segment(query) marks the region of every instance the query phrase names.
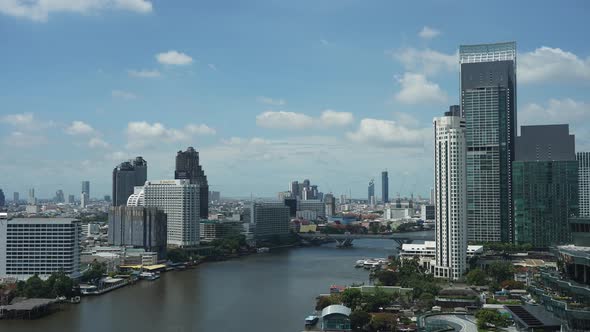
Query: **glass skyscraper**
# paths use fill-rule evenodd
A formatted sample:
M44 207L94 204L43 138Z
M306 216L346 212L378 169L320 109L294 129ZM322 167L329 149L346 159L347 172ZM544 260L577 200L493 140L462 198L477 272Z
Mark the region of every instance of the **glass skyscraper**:
M577 155L578 164L579 180L579 215L582 217L590 217L590 152L578 152Z
M388 202L389 202L389 187L388 189L389 182L388 177L388 173L387 171L383 171L382 174L382 200L384 204Z
M516 42L460 46L461 82L461 114L466 120L467 170L467 202L468 240L482 242L511 242L513 237L512 196L511 180L512 176L512 162L514 158L514 139L516 131Z
M113 206L119 206L126 205L130 195L134 193L134 186L143 186L147 180L147 163L140 155L133 160L122 163L113 169L112 178L112 202Z

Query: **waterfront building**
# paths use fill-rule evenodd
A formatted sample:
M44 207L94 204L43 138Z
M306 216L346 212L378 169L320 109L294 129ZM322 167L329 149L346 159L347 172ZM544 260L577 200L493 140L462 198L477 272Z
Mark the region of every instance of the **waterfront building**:
M132 206L114 206L110 208L108 219L108 240L110 245L117 246L132 246L138 248L142 248L150 252L158 252L158 259L165 259L166 255L167 239L167 216L162 210L156 207Z
M316 216L316 219L319 218L325 219L326 215L326 212L325 203L319 200L299 200L298 203L297 211L299 212L306 211L310 211L315 212Z
M36 203L35 190L34 188L30 188L28 192L28 204L31 205L36 205Z
M402 244L399 257L404 260L410 260L417 259L420 266L429 271L434 272L436 249L436 241L425 241L422 243L414 243ZM466 254L466 265L470 259L477 255L480 255L484 253L483 245L467 245Z
M127 200L130 195L133 194L135 186L143 186L147 178L147 163L140 155L133 160L130 160L122 163L113 169L112 176L112 200L113 206L121 206L126 205Z
M330 305L324 308L321 313L321 319L322 331L352 331L350 319L351 309L345 306L336 304L334 305Z
M575 137L569 133L569 125L541 125L537 126L521 126L521 134L516 140L516 153L513 170L514 224L514 241L519 244L530 243L536 248L547 248L551 246L568 243L571 239L568 218L578 215L578 164L575 153Z
M382 201L384 204L389 202L389 188L388 171L383 171L381 175L382 187Z
M372 179L369 181L368 190L368 204L371 205L374 200L375 194L375 190L374 179Z
M90 197L90 182L88 181L82 181L81 187L82 187L81 193L85 193L89 195L87 196Z
M129 203L141 204L142 199L146 207L155 207L161 209L167 216L167 245L181 247L194 246L199 244L199 234L200 214L201 210L198 204L202 201L199 196L202 191L200 185L193 183L188 179L181 180L170 180L146 181L143 191L139 190L138 194L134 194L129 197Z
M199 215L201 219L208 219L208 207L209 201L208 197L209 189L207 178L202 167L199 163L199 153L192 147L188 147L186 151L178 151L176 158L176 163L174 177L176 179L189 179L191 184L197 185L199 193L198 196Z
M238 235L242 233L243 229L243 223L238 221L227 221L205 220L201 220L200 225L200 240L205 242L209 242L214 240L221 239L234 235Z
M435 167L435 195L436 227L435 231L436 249L434 273L436 277L447 278L451 280L459 280L462 276L467 267L466 262L467 240L467 217L466 168L465 164L466 154L465 121L461 116L445 116L434 119L435 153L434 157Z
M435 205L427 204L425 204L421 206L421 219L424 221L433 221L436 219L435 210Z
M289 208L282 202L253 202L250 209L251 216L250 221L255 226L255 239L261 241L270 240L276 237L286 237L289 233L289 221L290 223Z
M19 192L13 192L13 203L16 205L18 205L19 201L20 201Z
M579 215L585 217L590 217L590 152L578 152L576 156L578 161L579 188Z
M328 217L332 217L336 215L336 202L335 198L333 194L330 193L325 195L324 199L325 207L325 215Z
M45 279L53 273L63 271L71 277L76 278L80 276L80 252L81 230L80 220L66 218L23 218L7 219L0 217L0 277L13 277L23 281L36 274Z
M460 46L461 90L461 112L466 122L467 158L467 199L469 203L467 207L468 240L480 242L509 242L513 241L512 194L511 180L512 176L512 162L514 158L514 139L516 132L516 42Z

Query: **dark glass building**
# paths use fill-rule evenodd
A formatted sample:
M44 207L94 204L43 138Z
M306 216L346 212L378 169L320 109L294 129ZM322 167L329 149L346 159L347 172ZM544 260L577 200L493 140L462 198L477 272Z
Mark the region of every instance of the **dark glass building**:
M5 205L5 197L4 193L2 189L0 189L0 207L6 206Z
M387 171L383 171L382 174L382 199L383 203L385 203L389 202L389 186L388 173Z
M113 206L119 206L126 205L128 197L133 194L135 186L143 186L147 180L147 163L140 155L133 160L127 161L122 163L113 169L112 180L113 178L112 187L112 200Z
M514 158L514 139L516 131L516 42L460 46L461 82L461 115L465 117L466 123L467 157L467 206L468 240L480 242L511 242L513 237L512 198L512 162Z
M545 248L555 245L569 243L571 239L569 219L578 215L578 164L575 153L575 135L570 135L568 125L543 125L539 126L521 126L521 135L516 140L516 159L513 163L514 231L514 241L520 244L529 243L538 248Z
M110 208L109 217L109 223L108 236L109 244L116 246L131 246L145 249L146 251L157 252L159 260L166 258L167 236L167 216L163 211L155 207L131 206L116 206Z
M199 162L199 153L192 147L188 147L186 151L178 151L176 158L175 179L189 179L191 184L195 184L199 185L200 212L200 216L203 220L208 218L208 202L209 204L208 196L209 190L207 178Z

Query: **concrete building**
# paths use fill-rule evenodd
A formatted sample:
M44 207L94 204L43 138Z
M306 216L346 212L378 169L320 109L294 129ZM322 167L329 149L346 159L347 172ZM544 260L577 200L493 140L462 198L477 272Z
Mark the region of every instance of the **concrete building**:
M541 125L537 126L521 126L521 134L516 140L516 155L513 164L514 232L514 241L519 244L530 243L536 248L547 248L554 245L567 244L571 239L568 218L578 215L578 164L575 153L575 137L569 133L569 125Z
M399 255L400 259L408 259L406 260L418 259L420 266L432 272L433 272L435 264L436 248L436 241L424 241L424 243L414 243L402 244L401 250ZM469 260L476 255L483 254L484 250L482 245L467 245L466 256L466 265Z
M112 200L113 206L122 206L126 205L127 200L130 195L133 194L135 186L143 186L147 178L147 163L140 155L133 160L130 160L122 163L113 169L112 176Z
M68 196L68 204L75 204L75 196L71 194L69 195Z
M386 208L384 211L384 219L389 220L394 220L409 219L412 217L412 213L411 209L405 208L393 208L389 207L391 208Z
M466 151L465 122L463 118L458 116L446 116L434 119L435 153L434 161L436 227L435 231L436 249L434 272L435 276L452 280L459 280L462 276L467 267L466 261L467 239L467 194L466 183L467 179L466 168Z
M81 226L78 220L67 218L26 218L6 219L0 215L0 277L14 277L20 280L25 280L37 273L44 280L53 273L63 271L71 277L76 278L80 276L80 254Z
M319 200L299 200L298 203L297 211L299 212L304 211L311 211L316 213L316 219L319 218L325 218L326 216L326 212L325 203Z
M37 201L35 195L35 190L34 188L30 188L28 192L28 204L31 205L36 205Z
M88 206L89 202L89 194L85 192L83 192L81 193L80 202L80 207L82 208L86 208Z
M375 188L374 179L372 179L369 181L368 188L368 203L369 205L373 205L373 203L375 200Z
M330 193L325 195L324 199L325 207L325 213L326 217L332 217L336 215L336 202L335 198L333 194Z
M14 204L18 204L20 201L20 197L19 192L13 192L13 202Z
M0 189L0 207L4 207L6 205L4 192L2 191L4 190Z
M214 202L219 203L221 199L220 192L218 191L210 191L209 194L209 200L210 202Z
M88 181L82 181L81 188L81 193L87 193L89 198L90 196L90 182Z
M161 209L167 216L167 245L171 246L184 247L199 245L199 235L200 214L201 210L198 204L202 201L199 196L202 191L200 185L192 183L188 178L183 180L169 180L147 181L143 191L144 201L145 207L155 207ZM129 197L131 201L136 194ZM141 192L136 196L142 196Z
M384 204L389 202L389 186L388 171L383 171L381 175L382 193L382 201Z
M467 208L468 241L495 242L512 242L513 233L511 171L514 158L514 138L516 134L516 42L474 45L461 45L459 50L461 74L461 115L465 118L466 124L467 156L467 198L470 202Z
M201 219L208 219L209 189L207 178L202 167L199 163L199 153L192 147L188 147L186 151L178 151L176 158L176 161L174 177L176 179L189 179L191 184L197 185L199 193L198 198L199 215Z
M250 221L255 227L255 239L261 241L270 240L276 237L284 237L289 234L289 221L290 223L289 208L282 202L253 202L250 209L251 216Z
M578 165L579 187L579 215L582 217L590 217L590 152L578 152L577 155Z
M63 190L62 191L61 189L56 191L55 200L56 203L63 203L65 202L65 198Z
M217 239L221 239L229 236L242 234L243 228L243 223L238 221L223 221L205 220L200 221L200 240L205 242L209 242Z
M117 206L110 208L108 219L109 226L108 231L108 236L109 244L115 246L132 246L136 248L142 248L146 251L151 252L158 252L158 259L165 259L166 255L167 239L167 216L162 210L156 207L132 206Z
M427 204L425 204L421 206L421 219L425 221L433 221L436 219L435 210L435 205Z

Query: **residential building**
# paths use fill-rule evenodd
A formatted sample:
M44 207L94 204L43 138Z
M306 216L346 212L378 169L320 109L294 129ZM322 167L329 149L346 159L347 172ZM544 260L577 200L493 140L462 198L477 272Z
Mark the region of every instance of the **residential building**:
M167 246L187 247L198 245L200 233L199 234L200 214L201 210L199 206L201 200L199 196L203 189L199 184L193 183L188 179L170 180L146 181L143 191L129 197L129 202L141 202L143 194L144 203L146 207L155 207L161 209L167 216Z
M88 206L89 202L89 194L85 192L83 192L81 193L80 206L82 208L86 208Z
M210 202L214 202L219 203L221 199L220 192L218 191L210 191L209 194L209 200Z
M435 153L434 159L435 197L436 224L435 231L436 248L434 272L435 276L452 280L460 280L467 267L466 262L467 240L467 212L466 169L465 165L466 153L465 120L459 116L445 116L434 119Z
M0 207L2 207L6 205L5 202L5 197L4 193L2 189L0 189Z
M291 193L292 197L300 197L299 185L298 181L292 181L290 184L289 190Z
M36 205L37 200L36 199L35 194L35 190L34 188L30 188L28 192L28 204L31 205Z
M68 196L68 204L75 204L75 196L71 194L69 195Z
M578 165L579 187L579 215L582 217L590 217L590 152L578 152L577 155Z
M199 215L201 219L208 219L208 207L209 201L208 197L209 189L207 178L202 167L199 163L199 153L192 147L188 147L186 151L178 151L176 158L175 175L174 174L175 179L186 179L190 180L190 184L194 184L198 186L199 195L198 196L199 200L198 204L199 208Z
M14 204L18 204L20 200L19 193L20 192L13 192L13 202Z
M547 248L551 246L568 243L571 239L568 219L578 215L578 164L575 153L575 137L569 133L569 125L541 125L537 126L521 126L521 134L516 140L516 153L513 170L514 224L514 241L520 244L529 243L538 248Z
M0 217L0 277L14 277L20 280L25 280L36 274L45 279L53 273L63 271L71 277L76 278L80 276L80 252L81 230L80 220L66 218L23 218L7 219Z
M482 242L511 242L513 237L512 198L512 162L514 158L514 139L516 132L516 42L494 44L462 45L459 50L461 74L461 113L466 122L467 158L467 206L468 240Z
M312 211L316 213L316 217L314 220L318 218L325 218L326 214L326 212L325 203L319 200L299 200L298 203L297 211L301 212L302 211Z
M435 210L435 205L427 204L425 204L421 206L421 219L424 221L433 221L436 219Z
M255 225L255 239L261 241L270 240L287 236L289 233L289 221L290 223L289 208L282 202L253 202L250 209L251 215L250 221Z
M150 252L158 252L158 259L165 259L166 255L167 239L167 217L163 210L156 207L132 206L114 206L110 208L108 219L109 226L108 231L108 236L109 244L115 246L132 246L138 248L142 248Z
M147 163L140 155L133 160L130 160L122 163L113 169L112 176L112 202L113 206L122 206L126 205L127 200L130 195L133 194L135 186L143 186L147 179Z
M332 217L336 215L336 202L335 198L333 194L330 193L325 195L324 199L325 209L325 215L328 217Z
M55 200L56 203L63 203L65 202L65 198L63 190L62 191L61 189L56 191Z
M388 171L383 171L381 175L382 185L382 201L384 204L389 202L389 186Z

